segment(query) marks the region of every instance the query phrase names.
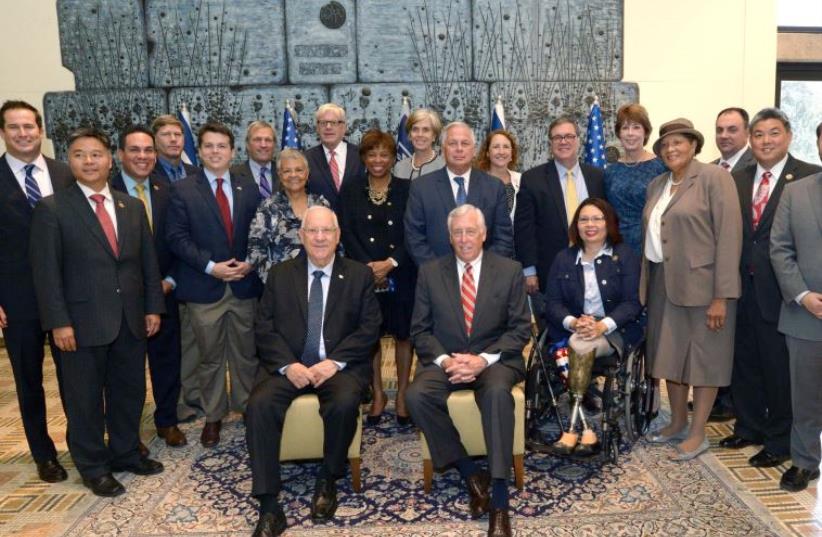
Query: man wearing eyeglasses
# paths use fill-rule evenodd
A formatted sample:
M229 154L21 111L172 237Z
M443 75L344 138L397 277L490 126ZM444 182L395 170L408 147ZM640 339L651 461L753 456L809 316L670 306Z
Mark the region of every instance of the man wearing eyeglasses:
M580 203L589 197L604 198L603 175L602 170L579 162L579 127L572 117L562 116L549 123L550 148L554 159L533 168L523 174L517 200L517 209L514 222L515 258L521 262L526 280L526 291L531 295L545 290L550 267L557 253L568 246L569 240L568 228Z
M317 131L321 144L304 152L309 164L309 173L308 188L309 192L321 195L327 200L334 211L338 211L339 193L343 183L361 173L362 165L359 156L359 149L357 145L343 141L347 128L345 110L337 104L331 103L325 103L318 108L315 114Z
M208 122L198 131L198 148L203 167L201 172L173 184L167 220L167 239L171 250L179 260L176 273L178 299L187 302L193 331L202 357L197 372L206 420L200 439L203 447L214 447L220 442L221 421L231 410L244 414L258 365L253 338L253 320L262 285L256 273L246 259L249 228L261 198L259 188L253 180L243 175L233 176L228 170L234 153L234 135L225 125ZM230 401L226 384L226 363L231 377Z
M381 316L373 285L373 273L365 265L334 255L341 236L337 218L329 208L313 206L307 209L298 234L306 254L273 266L268 277L256 320L256 343L260 356L260 370L248 404L247 439L252 471L252 493L260 503L259 520L253 535L257 537L279 536L286 529L286 516L278 500L281 484L279 460L282 429L287 409L297 396L317 393L324 426L323 461L317 475L310 517L315 521L327 521L333 518L337 506L336 481L345 474L348 449L356 431L361 398L371 379L371 355L378 340Z

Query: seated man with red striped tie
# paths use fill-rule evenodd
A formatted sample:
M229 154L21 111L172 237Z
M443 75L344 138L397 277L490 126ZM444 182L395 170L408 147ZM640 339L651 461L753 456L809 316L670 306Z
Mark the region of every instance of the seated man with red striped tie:
M469 506L472 518L478 518L490 512L488 536L511 536L508 508L508 481L511 469L514 433L514 403L510 388L524 378L523 350L529 338L529 318L521 264L482 248L487 232L482 211L468 203L451 210L447 222L453 253L423 264L419 272L411 329L411 335L420 363L413 382L405 395L410 416L425 434L435 468L455 466L465 481L470 499ZM482 418L482 427L488 454L488 471L480 470L466 452L447 409L446 401L451 391L474 389Z

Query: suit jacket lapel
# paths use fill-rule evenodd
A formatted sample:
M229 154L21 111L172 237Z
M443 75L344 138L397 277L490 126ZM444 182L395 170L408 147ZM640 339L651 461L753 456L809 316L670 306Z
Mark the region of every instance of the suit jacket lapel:
M114 257L114 253L111 248L97 217L79 186L75 185L67 190L67 197L73 209L78 216L79 220L88 228L91 233L102 245L111 256Z
M756 167L755 166L738 181L739 186L738 191L743 223L743 228L746 230L752 230L752 205L753 187L756 171Z
M565 204L565 200L561 186L559 182L559 176L554 159L548 161L546 168L546 183L550 198L554 201L555 209L559 215L561 215L563 223L568 221Z
M224 229L223 222L214 192L212 192L211 187L207 178L203 171L197 178L197 189L200 193L211 210L218 224L220 229Z
M154 177L149 177L152 217L152 231L156 234L157 230L162 228L163 220L163 211L159 208L164 207L168 204L169 192L166 184L156 181Z
M770 196L760 217L759 225L755 231L755 235L762 230L769 230L782 192L787 182L791 182L796 178L795 174L797 165L796 160L789 154L788 159L776 184L773 191Z
M127 206L123 201L117 198L115 193L111 191L115 212L115 218L117 219L116 230L118 249L121 255L123 253L129 231L127 212ZM128 196L128 194L123 194L124 196Z
M5 157L5 152L0 158L0 191L4 190L9 192L9 200L13 209L22 213L30 215L32 210L25 193L18 182Z
M355 150L354 145L344 141L340 143L346 144L347 150L346 164L343 176L343 179L347 179L355 177L359 174L355 160L355 158L351 158L355 155L356 148Z
M437 178L437 189L448 212L449 212L456 207L455 199L449 178L446 170L442 169L439 176Z
M692 160L685 172L685 176L682 181L673 197L663 213L664 214L679 201L686 191L692 187L695 183L696 178L698 174L698 170L697 161Z
M333 264L331 279L329 285L329 289L324 311L324 326L327 326L327 322L343 295L346 272L343 263L340 258L336 258Z
M303 329L307 324L308 286L307 261L305 254L302 254L299 258L301 261L292 265L293 269L292 276L292 288L296 290L297 301L300 309L300 313L299 318L303 324Z
M480 201L482 197L483 186L481 177L482 171L475 169L471 169L471 178L468 187L466 202L477 207L481 207Z
M455 256L450 255L439 261L445 264L442 271L443 283L447 299L452 306L455 317L458 321L463 338L467 341L467 336L465 328L464 315L462 308L459 277L457 269L457 262Z
M315 164L321 172L322 179L326 184L330 188L334 191L336 191L336 187L334 183L330 168L325 152L325 148L320 144L318 147L318 151L314 152L316 156L315 160Z
M476 333L480 322L486 309L494 307L490 302L493 285L493 278L497 271L497 264L492 254L485 252L483 255L480 277L477 287L477 292L474 315L472 323L472 333ZM498 304L496 307L505 307ZM465 314L461 310L460 314Z

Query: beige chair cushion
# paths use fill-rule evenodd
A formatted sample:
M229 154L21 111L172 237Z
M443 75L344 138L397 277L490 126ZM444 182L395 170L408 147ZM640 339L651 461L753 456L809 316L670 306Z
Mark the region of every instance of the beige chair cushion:
M323 423L319 411L319 399L314 393L298 396L291 404L286 414L281 441L280 461L314 459L319 459L323 457ZM360 411L355 434L348 451L348 459L358 459L360 455L362 432L362 415Z

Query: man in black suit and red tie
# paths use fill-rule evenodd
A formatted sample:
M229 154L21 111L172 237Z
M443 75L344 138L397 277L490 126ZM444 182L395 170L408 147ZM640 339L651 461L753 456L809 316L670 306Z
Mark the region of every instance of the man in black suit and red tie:
M130 472L143 476L163 472L163 464L140 456L138 448L140 419L145 399L145 363L146 339L158 331L164 304L154 244L143 204L138 200L110 189L107 181L112 164L109 138L96 128L83 128L71 134L68 143L69 164L76 184L39 201L34 211L29 254L42 327L53 332L54 342L62 352L64 403L68 420L69 450L86 487L99 496L117 496L126 490L111 472Z
M299 233L306 254L271 267L256 320L256 342L260 357L260 370L248 406L247 440L252 468L252 494L260 501L260 518L253 535L257 537L279 536L286 528L286 516L277 500L281 485L279 459L282 429L287 409L295 398L304 393L317 393L324 426L324 459L316 480L311 512L312 520L323 521L333 518L337 505L335 481L344 475L348 449L356 430L362 396L371 380L371 358L374 346L378 342L381 314L374 292L372 271L363 264L335 255L340 238L340 231L336 215L325 207L313 206L306 211Z
M158 436L164 439L167 445L174 447L184 446L187 442L185 435L178 427L177 404L180 393L180 329L177 303L174 293L175 282L172 275L174 261L165 239L166 215L170 197L170 185L166 179L151 173L157 161L153 134L147 127L136 125L127 126L120 134L117 154L123 168L111 178L111 188L137 198L144 205L154 239L167 311L162 317L160 331L147 341L147 349L152 388L155 404L154 420Z
M6 152L0 159L0 324L11 363L25 434L41 480L48 482L58 482L67 479L67 473L58 461L55 446L48 433L45 397L42 385L45 332L41 326L34 293L34 287L28 255L28 248L33 207L43 197L72 184L74 180L67 165L42 155L43 121L38 110L24 101L6 101L0 108L0 134L6 146ZM62 386L58 347L50 344L61 390Z

